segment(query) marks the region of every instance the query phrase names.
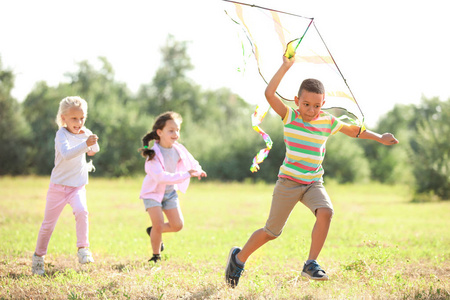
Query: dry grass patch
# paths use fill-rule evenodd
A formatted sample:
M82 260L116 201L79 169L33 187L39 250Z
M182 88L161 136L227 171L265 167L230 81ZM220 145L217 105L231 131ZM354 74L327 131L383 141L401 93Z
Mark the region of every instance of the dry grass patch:
M21 258L1 261L0 266L1 299L388 299L450 299L449 277L450 271L450 262L438 267L431 267L427 264L409 263L392 263L382 266L376 264L370 265L363 261L358 260L350 264L340 264L329 262L328 271L332 280L325 282L309 281L300 275L301 263L290 264L285 262L267 260L264 264L250 264L241 279L239 286L235 289L228 288L224 283L224 266L219 262L204 262L188 263L179 258L170 259L157 264L148 263L144 257L137 260L118 259L111 257L97 257L96 263L88 265L80 265L74 257L59 256L46 259L46 276L31 276L31 261L26 258Z

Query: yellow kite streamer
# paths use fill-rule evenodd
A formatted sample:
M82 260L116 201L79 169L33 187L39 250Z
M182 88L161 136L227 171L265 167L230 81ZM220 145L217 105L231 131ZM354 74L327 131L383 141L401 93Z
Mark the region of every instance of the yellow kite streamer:
M261 134L266 144L266 148L260 150L254 158L252 164L250 168L251 172L256 172L260 169L259 164L263 162L268 155L272 147L273 143L269 135L262 130L258 125L261 123L269 109L257 106L256 110L252 115L252 126L255 131Z

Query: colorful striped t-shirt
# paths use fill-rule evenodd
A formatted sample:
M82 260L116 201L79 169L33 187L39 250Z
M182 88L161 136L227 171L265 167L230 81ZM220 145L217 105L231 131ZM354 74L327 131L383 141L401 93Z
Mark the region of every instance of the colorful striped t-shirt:
M284 126L284 139L286 146L286 155L279 172L278 176L290 179L303 184L309 184L315 181L322 181L323 172L322 163L326 152L325 147L328 137L338 132L344 124L327 112L320 111L318 117L309 122L304 122L299 111L292 108L288 108L288 112L283 120Z

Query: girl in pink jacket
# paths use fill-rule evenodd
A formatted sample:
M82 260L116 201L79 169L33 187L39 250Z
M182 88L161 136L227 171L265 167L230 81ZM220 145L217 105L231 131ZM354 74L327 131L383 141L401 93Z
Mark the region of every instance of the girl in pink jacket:
M161 258L160 253L164 248L162 241L162 233L171 232L177 232L181 230L184 222L178 199L177 190L185 193L188 187L191 176L199 178L208 176L199 164L183 145L177 142L180 136L180 130L182 118L178 113L169 111L158 116L153 126L152 131L146 134L143 138L143 147L139 149L142 155L146 160L145 167L146 175L143 181L140 196L151 219L152 226L147 228L147 234L150 236L153 253L153 257L148 261L158 262ZM153 140L155 140L153 147L149 149L149 143ZM167 218L168 222L164 222L163 211Z

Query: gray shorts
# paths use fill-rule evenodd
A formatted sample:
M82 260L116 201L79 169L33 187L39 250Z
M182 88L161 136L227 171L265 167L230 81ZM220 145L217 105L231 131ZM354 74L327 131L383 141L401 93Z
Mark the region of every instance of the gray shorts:
M178 195L176 191L176 190L171 191L171 192L164 194L164 196L161 203L155 200L151 199L143 199L143 200L146 212L148 208L155 207L161 207L163 211L164 210L168 210L171 209L176 208L179 206L179 202Z
M316 182L306 185L284 178L279 178L276 183L274 190L270 212L264 229L270 236L278 237L281 233L295 205L300 201L311 210L314 215L318 208L330 208L334 213L332 203L324 187L321 182Z

